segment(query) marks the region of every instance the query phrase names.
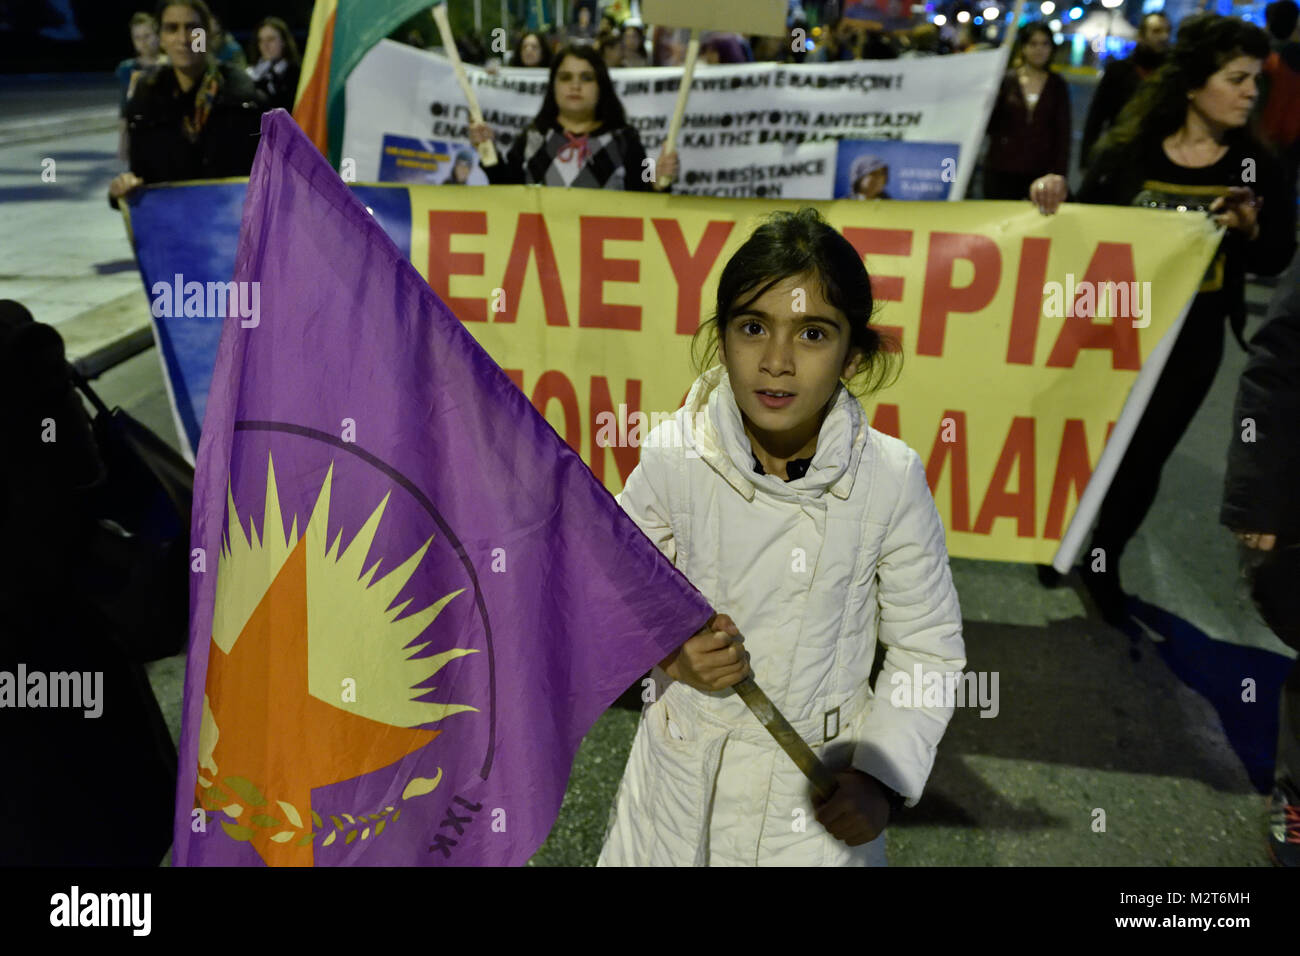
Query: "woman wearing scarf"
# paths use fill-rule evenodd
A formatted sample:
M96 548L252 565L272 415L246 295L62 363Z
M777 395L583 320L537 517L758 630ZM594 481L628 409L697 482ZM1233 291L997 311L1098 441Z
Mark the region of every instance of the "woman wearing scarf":
M268 109L281 108L291 111L300 76L301 60L296 43L285 21L277 17L267 17L260 23L256 33L258 48L258 57L254 65L248 68L247 72L255 87L265 98Z
M537 184L554 186L643 191L667 191L667 180L676 175L678 165L675 153L662 153L651 176L639 135L629 124L600 55L592 47L568 45L559 53L551 68L549 86L540 111L530 125L516 137L508 153L497 165L483 168L492 184ZM493 138L492 128L485 123L470 126L470 140L475 145Z
M210 178L245 176L250 172L257 146L264 101L242 69L218 62L206 52L193 50L195 31L202 29L205 37L211 35L211 15L203 0L168 3L160 10L161 45L169 60L140 78L125 110L130 136L129 170L111 181L109 193L110 204L144 184Z

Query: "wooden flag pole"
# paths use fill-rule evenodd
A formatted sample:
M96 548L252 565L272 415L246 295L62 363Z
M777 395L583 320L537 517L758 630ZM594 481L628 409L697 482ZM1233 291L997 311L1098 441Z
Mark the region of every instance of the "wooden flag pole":
M818 801L824 801L834 793L838 785L833 775L754 681L751 676L733 686L737 693L756 717L811 782Z
M468 79L467 73L461 60L449 22L445 2L433 7L432 14L438 28L443 46L453 66L457 80L467 101L472 124L485 122L482 113ZM478 144L477 149L481 165L486 167L495 166L498 162L498 157L492 141L488 140Z
M690 36L678 96L663 149L663 152L675 152L677 140L684 115L693 79L693 74L698 57L700 44L700 29L692 28ZM668 177L665 182L671 186L672 178Z

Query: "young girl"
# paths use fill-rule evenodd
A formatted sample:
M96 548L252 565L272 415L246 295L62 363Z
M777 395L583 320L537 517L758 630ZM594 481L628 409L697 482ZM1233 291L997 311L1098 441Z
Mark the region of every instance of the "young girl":
M654 669L656 700L644 710L597 865L884 865L883 831L893 811L918 802L953 707L916 705L910 686L920 672L959 672L965 665L960 612L948 565L943 532L918 455L901 442L870 429L857 398L840 382L862 374L868 386L882 383L890 357L869 321L873 303L869 277L855 248L811 209L773 215L734 253L719 281L716 313L709 324L721 362L696 380L683 408L644 443L641 460L618 500L627 513L722 613ZM837 778L838 790L826 804L814 806L808 781L731 689L751 668L757 682ZM877 639L885 649L877 697L870 682Z
M676 153L662 154L652 175L645 175L645 150L635 129L629 125L600 54L593 47L570 44L561 50L551 67L548 89L537 117L514 141L508 153L496 165L483 168L492 184L533 184L642 191L664 191L677 171ZM475 146L494 137L493 129L486 123L470 125L470 140Z

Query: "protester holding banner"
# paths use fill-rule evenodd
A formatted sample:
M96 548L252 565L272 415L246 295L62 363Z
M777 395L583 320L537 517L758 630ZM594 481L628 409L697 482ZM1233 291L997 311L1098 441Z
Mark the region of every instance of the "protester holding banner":
M813 210L775 213L730 258L719 278L715 314L706 327L721 361L696 380L682 409L651 433L618 501L644 532L716 606L726 605L735 618L719 615L654 669L655 695L638 728L598 865L884 865L883 831L895 812L919 800L953 709L952 702L873 700L870 679L877 639L886 651L876 686L898 686L899 678L950 676L966 664L960 610L949 570L942 528L919 456L904 443L870 428L858 399L842 382L863 374L869 390L889 378L891 352L870 322L874 296L860 253ZM734 693L724 693L751 670L836 777L838 789L821 807L812 806L806 779Z
M990 144L984 167L984 199L1022 199L1031 181L1050 172L1064 176L1068 173L1071 133L1069 89L1063 79L1048 68L1056 44L1051 30L1041 22L1033 22L1021 29L1012 58L1013 69L1005 76L988 124Z
M1168 64L1140 90L1101 145L1078 197L1079 201L1183 210L1189 215L1208 214L1228 231L1206 274L1100 511L1089 554L1104 553L1103 562L1084 561L1084 580L1108 622L1126 625L1125 597L1119 581L1119 559L1153 503L1163 468L1212 384L1222 356L1225 315L1239 340L1245 319L1245 272L1271 276L1285 267L1296 245L1294 184L1287 182L1274 155L1254 138L1246 125L1257 95L1256 81L1270 46L1262 30L1239 19L1207 15L1184 27ZM1033 182L1029 195L1045 213L1054 212L1068 193L1064 176L1048 175Z
M292 111L300 74L301 61L296 43L285 21L277 17L268 17L261 22L257 30L258 56L254 65L248 69L249 76L263 96L269 109L280 108Z
M675 153L661 154L657 166L647 159L639 135L630 125L599 53L591 47L570 44L561 50L551 68L550 80L542 106L534 121L518 136L503 162L484 168L493 184L526 184L643 191L663 191L678 169ZM481 123L470 126L470 140L475 146L495 136L489 124Z
M141 78L126 108L130 140L130 170L114 178L109 189L110 204L143 184L248 175L255 154L264 101L242 68L218 62L191 41L196 30L210 31L211 15L203 0L186 0L182 3L168 3L160 12L162 47L169 60Z

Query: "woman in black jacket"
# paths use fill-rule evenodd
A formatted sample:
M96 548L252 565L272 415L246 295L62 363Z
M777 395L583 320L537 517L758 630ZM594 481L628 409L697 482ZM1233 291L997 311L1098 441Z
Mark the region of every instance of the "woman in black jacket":
M1093 570L1094 562L1085 561L1082 576L1106 620L1121 627L1129 623L1119 576L1120 556L1153 504L1163 467L1210 388L1222 358L1225 317L1239 338L1245 320L1245 271L1271 276L1285 267L1295 247L1295 187L1286 181L1277 158L1250 133L1247 124L1258 93L1256 82L1270 47L1263 31L1236 18L1205 15L1185 24L1169 62L1141 88L1102 143L1077 198L1084 202L1164 208L1211 215L1227 232L1198 292L1103 503L1088 554L1103 549L1105 570ZM1046 213L1054 212L1067 195L1064 177L1052 175L1034 180L1029 197Z
M524 184L645 191L665 191L677 170L676 153L662 153L652 173L637 131L629 125L600 54L593 47L570 44L560 51L551 67L547 92L538 115L521 134L517 135L508 154L494 166L483 168L492 184ZM470 126L470 140L475 145L493 138L493 129L485 123Z
M211 14L202 0L187 0L169 4L160 12L161 44L170 62L141 77L126 108L130 142L130 170L113 179L109 192L110 204L144 184L249 175L255 155L265 103L242 68L217 62L208 52L193 49L196 29L211 35Z

